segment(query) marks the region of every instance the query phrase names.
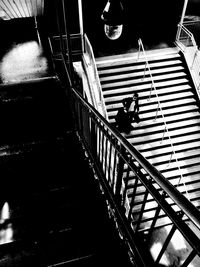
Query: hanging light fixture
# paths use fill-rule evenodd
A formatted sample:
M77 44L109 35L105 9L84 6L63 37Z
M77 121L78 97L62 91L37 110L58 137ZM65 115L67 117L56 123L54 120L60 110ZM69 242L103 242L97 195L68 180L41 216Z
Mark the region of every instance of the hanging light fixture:
M120 0L108 0L108 1L105 7L101 16L101 18L104 22L104 31L106 36L111 40L115 40L119 38L121 36L123 28L123 6Z

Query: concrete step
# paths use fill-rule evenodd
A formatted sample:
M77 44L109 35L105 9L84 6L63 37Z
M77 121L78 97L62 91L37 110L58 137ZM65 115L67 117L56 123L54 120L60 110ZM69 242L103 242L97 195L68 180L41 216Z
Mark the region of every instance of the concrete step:
M170 101L168 100L178 98L185 97L193 97L194 99L194 95L191 91L191 88L181 88L181 86L179 87L175 87L170 90L170 87L168 91L164 88L161 89L157 88L156 91L149 88L145 91L141 92L135 91L138 92L140 101L139 104L143 103L148 104L149 102L149 104L160 101L161 102ZM118 102L119 102L123 101L121 100L127 97L132 97L133 93L127 93L129 94L123 93L125 94L112 94L104 96L105 101L106 105L114 104ZM174 90L177 89L177 91ZM144 102L145 100L146 102L146 103ZM176 96L177 93L177 97ZM159 100L158 98L159 96Z
M190 104L188 105L187 106L187 110L185 110L184 106L176 107L175 107L171 109L161 110L159 109L157 113L157 110L151 110L147 113L143 112L140 112L140 116L141 120L140 124L142 125L146 125L147 121L149 124L151 121L151 123L156 121L156 122L160 121L161 117L163 122L167 122L171 120L175 113L175 116L184 113L191 113L191 116L194 116L197 111L198 113L198 107L195 105ZM109 118L110 123L115 123L115 118L114 113L111 117L110 115ZM130 132L130 136L132 133L133 132ZM116 115L116 112L115 113Z
M159 145L161 146L156 148L158 149L153 149L153 151L152 151L149 149L144 151L143 152L141 148L140 151L145 158L152 159L159 157L162 155L168 155L172 153L174 148L176 153L181 152L185 152L193 150L198 149L200 148L200 139L198 140L190 140L190 142L186 143L175 143L173 144L173 148L172 150L172 146L168 145L169 146L165 146Z
M105 75L105 76L119 73L124 72L134 72L138 70L144 70L146 66L146 63L143 62L139 64L129 64L117 66L116 65L113 69L112 67L110 68L98 67L98 65L97 64L99 76L102 77ZM149 63L150 70L151 69L159 68L163 67L164 68L168 66L175 66L180 65L183 63L179 60L177 59L174 59L163 62L153 62Z
M177 92L176 96L178 97L174 98L172 94L170 97L166 97L165 95L159 97L159 99L157 97L153 96L149 100L149 96L146 98L140 96L139 105L141 110L142 108L143 110L149 107L152 107L156 105L156 110L158 105L159 101L161 103L161 107L164 107L171 104L175 106L176 101L177 101L179 105L181 102L184 103L194 102L195 101L193 95L190 93L180 91L182 92ZM112 112L123 106L122 103L122 99L118 99L115 101L114 97L112 101L113 102L107 102L107 110L108 112Z
M176 58L176 59L180 58L180 54L178 54L178 50L175 48L169 48L165 49L161 49L148 51L146 53L146 58L144 57L143 53L140 53L140 57L138 59L138 52L134 53L130 53L118 55L101 57L97 57L95 60L98 67L102 67L101 66L110 68L112 66L120 65L121 63L123 64L127 64L131 62L145 62L146 59L147 58L149 62L152 61L156 61L171 60L172 58Z
M157 76L162 74L171 73L171 74L175 72L177 75L178 76L183 70L184 72L184 67L180 66L175 66L171 67L168 67L160 69L154 69L150 71L148 69L140 71L130 72L126 72L126 71L114 74L113 72L112 75L103 75L105 76L99 75L101 84L103 84L107 82L114 82L120 80L133 78L133 79L141 77L142 80L146 80L147 76L148 78L150 74L153 76Z
M193 98L191 97L187 97L189 98L179 99L181 98L173 99L172 97L172 100L168 99L168 101L164 102L163 101L160 105L158 102L147 101L145 100L141 100L139 106L140 104L140 114L142 114L146 112L152 112L150 111L157 112L158 107L159 109L160 107L163 111L164 112L168 109L176 108L179 107L183 106L186 107L189 105L196 104ZM107 112L110 119L112 116L116 116L118 109L124 106L120 103L119 103L115 105L112 105L112 109L109 109L110 107L107 109Z
M101 82L102 90L103 90L110 88L117 87L130 86L134 86L132 85L137 84L150 83L150 85L152 81L151 77L145 77L145 79L141 78L140 79L136 78L121 80L114 82L105 83ZM172 79L180 79L186 77L186 73L182 72L177 73L179 74L175 73L167 74L157 75L153 77L154 81L158 81L156 82Z

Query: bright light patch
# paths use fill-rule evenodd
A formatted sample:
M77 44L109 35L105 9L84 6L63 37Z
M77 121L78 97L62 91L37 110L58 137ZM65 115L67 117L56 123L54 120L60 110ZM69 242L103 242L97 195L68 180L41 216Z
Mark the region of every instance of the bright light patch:
M187 248L187 246L184 239L182 235L179 231L175 231L175 232L171 240L171 243L175 249L176 250L186 250ZM169 233L170 231L169 227L165 227L167 232Z
M154 243L151 248L150 251L154 260L156 260L157 257L162 247L162 244L160 243ZM161 259L159 263L163 265L164 266L169 266L170 264L169 260L168 259L165 254L164 254Z
M6 220L10 218L10 214L8 202L5 202L2 208L1 213L0 222L2 223Z
M13 230L12 225L10 222L9 224L5 224L7 225L3 227L4 228L0 230L0 244L2 244L7 243L12 241L13 235ZM2 208L0 216L0 223L2 223L3 224L6 220L10 218L10 210L8 202L5 202Z
M5 228L0 231L0 244L3 244L11 242L13 239L13 233L12 224L8 224Z
M0 10L0 18L4 20L9 20L10 18L5 12L4 10Z
M3 83L15 82L19 82L24 80L37 78L45 75L47 71L47 59L42 56L42 49L36 41L32 41L21 44L16 45L4 56L0 65L0 72Z

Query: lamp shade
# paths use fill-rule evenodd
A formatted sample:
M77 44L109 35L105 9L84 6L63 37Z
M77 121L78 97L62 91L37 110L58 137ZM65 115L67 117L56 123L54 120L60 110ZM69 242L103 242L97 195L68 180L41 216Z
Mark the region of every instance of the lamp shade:
M118 39L121 35L122 34L124 17L123 6L120 0L109 0L108 1L105 7L101 16L102 21L103 19L104 25L104 30L105 34L110 40L114 40Z

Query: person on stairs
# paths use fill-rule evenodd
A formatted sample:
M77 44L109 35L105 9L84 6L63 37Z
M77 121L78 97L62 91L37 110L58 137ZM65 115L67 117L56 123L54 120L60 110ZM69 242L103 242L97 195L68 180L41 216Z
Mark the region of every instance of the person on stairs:
M128 111L126 107L126 105L123 101L122 104L123 102L123 107L119 108L115 118L116 124L119 131L122 132L128 133L133 129Z
M135 92L132 97L129 97L122 100L124 104L125 105L130 117L131 123L134 119L134 122L138 123L140 122L139 111L139 96L137 92Z
M119 130L123 132L128 133L133 129L133 126L130 124L133 122L133 118L135 122L138 123L140 122L139 113L139 98L138 93L134 93L133 97L129 97L122 100L123 106L124 107L119 108L119 109L115 118L115 120Z

